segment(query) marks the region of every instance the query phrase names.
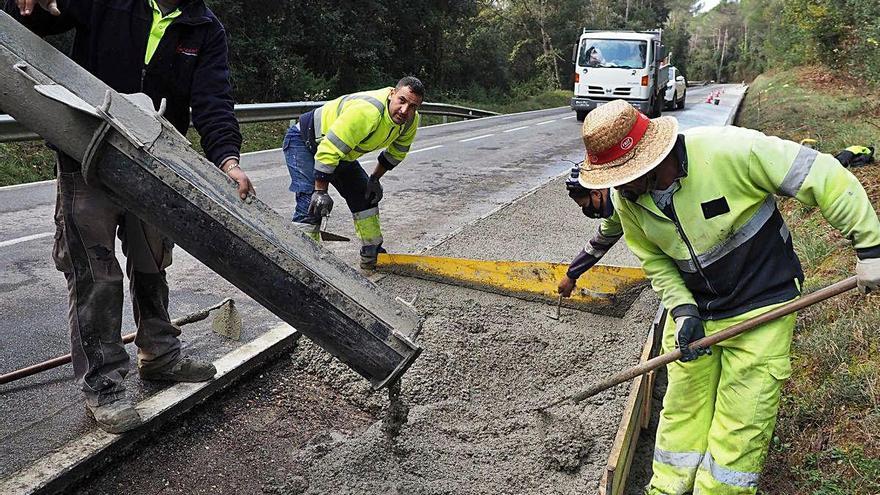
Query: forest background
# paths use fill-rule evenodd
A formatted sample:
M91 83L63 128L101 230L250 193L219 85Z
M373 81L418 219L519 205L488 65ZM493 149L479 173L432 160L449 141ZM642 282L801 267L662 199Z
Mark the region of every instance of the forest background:
M427 85L431 102L460 100L494 102L531 96L544 91L572 88L572 48L582 29L664 29L663 38L673 62L690 80L749 81L766 70L819 64L877 86L880 82L880 3L875 0L745 0L721 3L709 9L692 0L438 0L403 2L384 0L278 0L270 2L244 2L240 0L209 0L209 4L227 27L237 102L321 100L349 92L390 84L403 75L418 75Z

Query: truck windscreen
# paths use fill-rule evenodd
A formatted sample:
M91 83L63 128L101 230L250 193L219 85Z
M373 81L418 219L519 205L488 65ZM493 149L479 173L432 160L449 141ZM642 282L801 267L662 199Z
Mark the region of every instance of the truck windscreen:
M646 66L647 52L647 42L636 40L588 39L584 39L579 48L578 65L582 67L593 67L635 69L641 69Z

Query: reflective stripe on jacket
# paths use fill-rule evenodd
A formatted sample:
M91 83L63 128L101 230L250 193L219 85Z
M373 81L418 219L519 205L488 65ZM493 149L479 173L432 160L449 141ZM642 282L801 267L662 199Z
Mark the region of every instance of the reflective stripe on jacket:
M314 127L317 146L315 171L331 175L340 161L353 161L364 154L385 147L379 161L389 169L399 164L406 156L415 137L419 123L420 117L417 112L411 120L401 125L394 124L389 112L389 96L392 88L388 87L383 89L346 95L326 103L314 112Z
M672 309L684 304L696 304L705 319L719 319L741 314L751 309L789 300L799 294L803 273L793 249L788 229L776 207L774 195L794 197L804 204L818 206L826 219L852 242L860 256L875 257L880 245L880 222L861 184L831 156L756 131L734 127L693 129L685 133L687 176L680 178L681 186L673 195L674 218L669 218L660 211L649 194L642 194L636 202L627 201L616 190L614 199L628 246L639 259L665 307Z

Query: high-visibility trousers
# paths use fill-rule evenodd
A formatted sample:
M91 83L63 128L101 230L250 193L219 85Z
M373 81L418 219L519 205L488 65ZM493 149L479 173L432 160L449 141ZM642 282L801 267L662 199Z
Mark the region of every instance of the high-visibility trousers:
M725 495L755 494L776 421L782 384L791 374L789 351L797 315L791 314L712 346L712 353L686 363L677 361L668 365L668 384L657 432L653 462L653 476L648 491L650 495L682 494ZM759 308L728 319L704 322L706 336L712 335L732 325L757 316L784 303ZM663 352L674 350L675 323L668 317L663 336Z

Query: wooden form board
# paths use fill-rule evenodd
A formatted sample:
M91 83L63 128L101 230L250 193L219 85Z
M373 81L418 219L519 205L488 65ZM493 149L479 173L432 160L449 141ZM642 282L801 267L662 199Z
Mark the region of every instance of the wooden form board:
M653 388L654 384L654 372L633 379L630 387L630 391L617 433L615 437L606 467L600 482L599 495L619 495L624 493L629 472L638 441L640 430L648 426L651 416ZM662 334L666 316L666 311L660 308L643 347L639 363L644 362L657 354L660 348L660 338Z

